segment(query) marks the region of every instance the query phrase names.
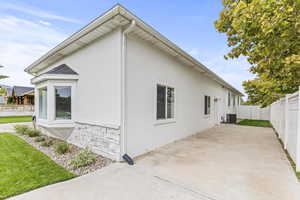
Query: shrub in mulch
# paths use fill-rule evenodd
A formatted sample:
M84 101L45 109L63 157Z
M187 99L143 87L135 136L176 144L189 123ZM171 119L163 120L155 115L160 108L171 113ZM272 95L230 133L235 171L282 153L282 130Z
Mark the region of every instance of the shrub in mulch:
M42 136L40 136L34 139L36 140L33 141L37 142L41 142L45 141L45 138Z
M30 130L30 127L26 125L15 125L14 128L16 132L17 133L22 135L26 135L26 132L29 128Z
M30 128L25 131L25 135L28 135L30 137L35 137L40 136L41 133L40 130Z
M73 169L75 169L87 166L92 164L96 161L96 157L88 148L84 148L86 149L81 150L75 157L74 159L70 161L69 166Z
M64 142L59 142L55 144L54 147L56 153L59 154L64 154L70 151L70 145L68 143Z
M14 127L17 133L17 135L39 150L46 154L48 156L54 161L58 164L75 174L79 175L83 175L94 171L103 168L111 163L113 161L100 155L95 154L89 149L83 149L77 146L68 143L59 139L44 135L39 131L34 130L30 126L22 125L17 125Z
M49 146L53 145L53 140L52 139L48 139L41 143L41 146L46 147L51 147Z

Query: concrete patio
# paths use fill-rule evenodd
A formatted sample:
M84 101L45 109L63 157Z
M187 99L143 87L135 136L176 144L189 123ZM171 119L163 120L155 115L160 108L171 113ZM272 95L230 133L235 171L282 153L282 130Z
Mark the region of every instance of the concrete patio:
M175 199L225 200L300 200L300 186L290 165L272 129L254 127L230 125L221 125L185 139L165 146L155 151L140 157L136 161L136 165L132 166L122 163L116 163L94 173L65 182L52 185L12 198L16 200L49 200L68 199L77 200L81 199L90 200L103 199L107 200L122 199L138 200L143 199Z

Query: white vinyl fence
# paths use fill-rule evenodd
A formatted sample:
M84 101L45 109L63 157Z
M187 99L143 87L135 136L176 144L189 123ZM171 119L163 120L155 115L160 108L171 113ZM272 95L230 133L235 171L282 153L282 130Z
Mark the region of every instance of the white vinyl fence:
M299 109L300 103L299 92L295 92L297 93L287 95L283 98L273 103L270 107L270 121L274 128L278 134L284 145L284 147L289 153L291 157L296 164L297 171L300 171L300 119L299 115L300 115Z
M261 120L270 120L270 107L262 108L259 107L261 106L244 105L240 105L238 109L238 113L237 118L240 119L244 119Z

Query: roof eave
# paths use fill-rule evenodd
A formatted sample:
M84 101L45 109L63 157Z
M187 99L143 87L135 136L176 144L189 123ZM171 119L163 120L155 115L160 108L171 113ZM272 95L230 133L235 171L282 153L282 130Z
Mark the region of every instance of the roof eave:
M199 69L203 73L207 74L217 82L222 85L239 95L244 96L243 94L228 83L197 60L191 56L179 47L173 43L150 26L144 22L136 16L121 5L117 4L116 6L109 10L105 13L97 18L77 32L68 38L51 50L46 54L25 69L25 71L33 75L39 70L34 71L34 69L51 56L55 56L55 54L59 54L59 52L69 45L78 40L83 36L87 34L103 24L103 23L113 19L115 16L120 15L130 20L134 20L137 22L137 26L152 35L158 40L162 42L165 45L172 49L180 56L192 63L192 67Z
M117 5L98 17L94 20L73 34L48 52L37 60L27 67L26 67L24 71L33 75L36 73L32 71L34 68L44 61L49 57L54 55L59 51L72 43L80 38L84 35L88 33L96 27L100 26L101 24L119 14L120 5L118 3Z

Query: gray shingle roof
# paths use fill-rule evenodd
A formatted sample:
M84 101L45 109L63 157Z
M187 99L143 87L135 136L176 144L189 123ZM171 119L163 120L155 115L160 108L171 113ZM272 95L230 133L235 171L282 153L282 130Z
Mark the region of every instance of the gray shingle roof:
M6 88L7 92L7 96L12 96L12 88L10 87L11 88Z
M34 91L34 88L32 87L15 86L13 87L13 91L14 91L16 96L23 96L23 95L32 91Z
M6 93L7 96L12 96L12 89L14 89L10 86L2 84L0 84L0 88L5 88L7 92L6 91L7 95Z
M45 73L43 74L65 74L74 75L78 75L78 73L76 72L67 65L65 64L61 64L63 65L60 65L52 69Z

